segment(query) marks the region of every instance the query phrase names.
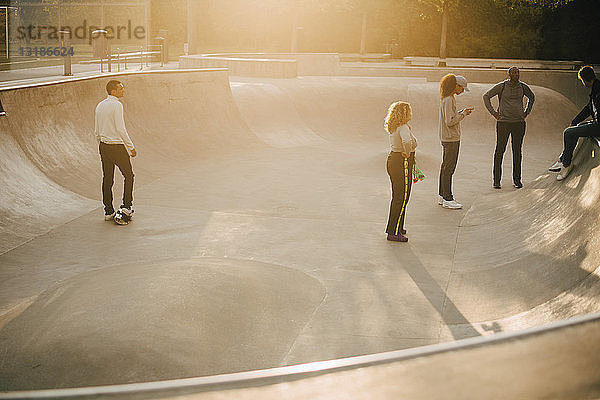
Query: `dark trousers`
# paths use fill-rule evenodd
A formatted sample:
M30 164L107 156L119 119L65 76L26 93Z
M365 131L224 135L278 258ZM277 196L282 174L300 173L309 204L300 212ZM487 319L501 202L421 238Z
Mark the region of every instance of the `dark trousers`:
M390 178L392 189L392 195L386 233L393 235L398 235L404 227L404 223L407 203L408 203L412 186L412 170L414 163L414 153L411 154L409 158L405 158L402 153L396 152L390 152L386 165L387 172Z
M121 207L131 208L133 200L133 190L134 176L129 155L124 145L120 144L107 144L100 142L99 149L102 164L103 176L102 188L104 209L106 214L110 214L114 212L112 187L114 182L114 168L116 164L124 178L123 200Z
M509 137L511 137L513 169L513 183L521 182L522 148L523 140L525 135L526 125L525 121L513 122L502 122L498 121L496 125L497 140L494 155L493 178L494 185L500 185L502 173L502 163Z
M590 122L585 122L576 126L567 128L563 133L564 143L563 152L560 159L564 167L571 165L574 150L580 137L600 137L600 126L598 123Z
M439 195L448 201L454 200L452 192L452 178L455 171L458 159L460 144L459 140L456 142L442 142L443 152L442 163L440 168L439 183Z

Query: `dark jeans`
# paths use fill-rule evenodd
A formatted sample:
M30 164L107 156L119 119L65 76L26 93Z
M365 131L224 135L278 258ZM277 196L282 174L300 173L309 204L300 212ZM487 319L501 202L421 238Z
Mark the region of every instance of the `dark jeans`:
M454 200L452 192L452 178L455 171L458 159L460 144L459 140L458 142L442 142L443 152L443 156L439 178L439 195L448 201Z
M513 168L513 182L517 183L521 181L522 149L523 140L525 135L526 125L525 121L515 122L502 122L498 121L496 126L497 136L496 146L494 154L493 181L495 185L500 185L502 173L502 163L509 137L511 135Z
M131 208L133 200L133 190L134 176L129 155L124 145L120 144L107 144L100 142L99 149L102 164L103 176L102 188L104 209L106 214L110 214L114 212L112 187L114 182L114 168L116 164L124 178L123 202L121 207Z
M593 122L585 122L576 126L567 128L564 132L563 136L564 138L564 143L563 152L560 159L564 167L571 165L574 150L580 137L600 137L600 125Z
M405 214L411 191L412 185L412 170L414 163L414 153L411 154L409 158L405 158L401 153L391 151L388 157L386 166L387 172L390 178L392 189L392 195L386 233L393 235L398 235L404 227Z

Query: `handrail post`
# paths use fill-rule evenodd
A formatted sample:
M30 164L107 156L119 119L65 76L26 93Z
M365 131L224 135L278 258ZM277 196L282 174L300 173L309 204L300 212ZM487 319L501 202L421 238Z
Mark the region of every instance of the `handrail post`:
M64 48L66 50L66 54L64 57L64 65L63 76L72 76L72 62L70 53L70 48L71 44L70 40L71 32L66 30L59 31L60 35L60 46L59 46L61 53Z
M112 72L112 67L111 62L112 56L111 52L110 43L108 43L107 59L108 71L109 73Z

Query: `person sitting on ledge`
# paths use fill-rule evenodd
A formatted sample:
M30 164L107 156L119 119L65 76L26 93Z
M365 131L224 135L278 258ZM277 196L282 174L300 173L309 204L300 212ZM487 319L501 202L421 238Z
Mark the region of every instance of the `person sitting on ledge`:
M600 138L600 82L596 77L594 70L591 66L583 66L578 73L578 77L584 86L591 89L589 102L571 122L571 126L564 130L563 137L563 151L558 161L548 169L553 172L559 172L556 179L560 181L567 177L572 168L572 159L574 150L580 137L591 137ZM582 122L591 116L592 121Z

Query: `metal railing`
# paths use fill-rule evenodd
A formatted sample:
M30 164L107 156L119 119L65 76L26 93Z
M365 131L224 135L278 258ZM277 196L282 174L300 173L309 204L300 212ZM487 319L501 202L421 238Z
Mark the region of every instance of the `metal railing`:
M104 72L105 63L107 72L113 72L113 67L116 63L117 72L128 69L133 64L139 64L139 70L143 70L145 67L149 67L154 57L160 62L161 67L163 67L166 59L165 48L163 45L150 45L146 46L140 46L118 47L109 50L106 58L94 59L83 62L89 64L96 63L100 64L100 72Z
M160 62L161 67L163 67L165 58L163 45L150 45L146 46L139 46L139 48L134 51L130 48L123 48L119 47L109 53L107 60L108 66L108 72L111 72L112 61L115 59L118 73L121 69L126 70L128 67L128 63L134 63L136 59L139 63L139 68L141 71L145 67L149 67L153 57L157 56ZM101 72L103 72L102 67L102 61L101 64Z

